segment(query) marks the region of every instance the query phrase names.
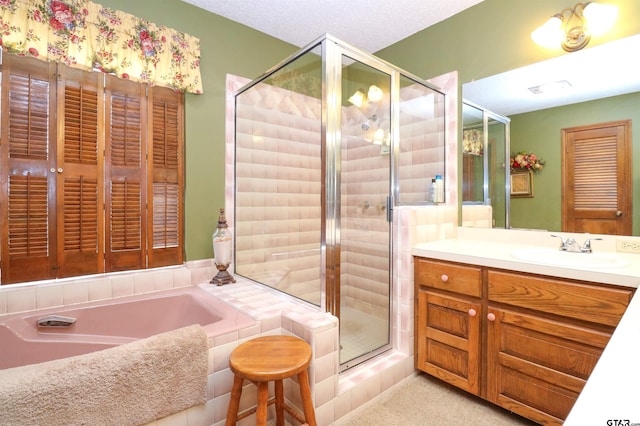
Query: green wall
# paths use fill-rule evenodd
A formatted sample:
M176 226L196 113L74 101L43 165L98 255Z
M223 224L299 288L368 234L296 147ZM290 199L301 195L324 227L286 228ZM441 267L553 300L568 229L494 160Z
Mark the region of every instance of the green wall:
M185 141L186 145L185 232L186 260L193 260L213 257L211 237L217 223L219 208L224 206L225 83L227 74L233 74L253 79L298 50L298 48L245 26L177 0L96 0L101 4L187 33L199 38L201 45L201 70L203 85L203 95L186 95ZM309 37L311 41L320 34Z
M185 243L187 260L209 258L213 255L210 237L216 224L218 208L224 205L225 80L228 73L253 79L296 51L296 47L234 22L177 0L97 0L102 4L196 36L201 40L201 67L204 95L186 95L186 136ZM457 69L462 83L526 65L562 54L537 47L530 39L530 32L554 13L573 5L576 1L542 0L486 0L479 4L376 53L380 57L425 79ZM621 8L617 28L610 32L607 39L592 40L591 46L614 39L640 33L640 0L607 0ZM310 42L322 34L309 34Z
M511 199L511 226L516 227L543 229L554 231L561 231L561 129L570 127L621 120L632 120L632 125L636 123L636 131L632 131L632 164L636 165L633 176L633 200L640 200L640 174L638 170L640 162L640 132L637 127L640 122L640 92L605 99L511 116L511 152L523 151L534 151L539 157L546 161L545 168L538 174L534 174L534 198ZM633 235L640 235L640 220L633 220ZM636 201L634 205L634 212L640 211L640 203ZM638 218L637 212L633 217Z
M377 52L376 56L425 79L454 70L459 72L459 81L463 83L566 54L562 49L547 49L537 46L530 38L531 32L547 20L550 16L576 4L575 0L485 0L478 4ZM640 0L606 0L605 2L620 7L616 26L604 36L592 38L588 48L617 39L640 33Z
M530 39L530 33L554 14L574 5L576 0L486 0L444 21L415 34L376 53L380 57L425 79L457 69L461 84L566 54L562 49L546 49L538 46ZM546 209L544 201L539 195L548 192L552 200L560 197L559 171L555 167L560 161L560 153L557 147L561 128L620 119L635 118L636 128L632 133L633 139L634 164L639 164L640 152L638 102L637 96L618 106L613 104L614 100L602 101L602 106L583 106L589 112L573 112L555 109L540 113L541 122L512 116L511 135L512 152L522 149L533 151L547 161L547 169L535 177L535 199L513 200L511 209L514 226L554 229L559 229L560 215L555 206ZM640 0L606 0L606 3L618 5L619 11L616 26L604 36L593 38L586 49L614 40L640 34ZM633 177L634 187L635 212L640 211L640 167L634 167ZM640 235L640 220L635 220L633 234ZM528 134L521 139L519 133L525 127ZM628 52L635 56L639 52ZM606 108L606 114L601 113Z

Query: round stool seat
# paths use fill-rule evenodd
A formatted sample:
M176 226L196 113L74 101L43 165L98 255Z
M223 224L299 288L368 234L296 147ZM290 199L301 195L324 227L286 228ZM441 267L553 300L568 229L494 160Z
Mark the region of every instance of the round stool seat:
M276 426L284 426L285 422L284 415L285 411L302 424L313 426L317 426L312 400L307 370L312 358L312 350L308 343L301 339L290 336L265 336L250 340L237 346L232 352L229 359L230 368L234 375L234 381L227 413L226 426L235 425L237 421L255 413L257 426L267 426L267 406L275 402L276 410ZM283 380L295 376L298 380L303 416L285 402ZM257 405L253 408L238 414L244 379L253 382L257 388ZM274 381L275 397L269 400L268 385L269 381Z
M312 355L311 347L301 339L289 336L265 336L248 341L238 346L232 353L229 361L231 370L234 374L251 381L266 381L281 380L295 375L308 368Z

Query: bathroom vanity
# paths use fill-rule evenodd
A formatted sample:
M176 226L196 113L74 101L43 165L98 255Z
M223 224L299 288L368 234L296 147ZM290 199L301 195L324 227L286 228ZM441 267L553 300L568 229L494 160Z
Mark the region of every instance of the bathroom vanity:
M615 255L626 266L568 267L529 262L511 255L526 245L488 240L448 240L414 246L415 320L415 367L462 389L541 424L562 424L568 416L631 301L640 278L635 255ZM551 250L557 250L556 242L540 239ZM607 418L616 418L614 412Z

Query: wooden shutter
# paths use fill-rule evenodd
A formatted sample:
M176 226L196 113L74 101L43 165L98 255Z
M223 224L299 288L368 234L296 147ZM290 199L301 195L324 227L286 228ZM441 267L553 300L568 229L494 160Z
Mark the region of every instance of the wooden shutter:
M183 125L183 95L168 89L156 87L150 90L149 115L151 122L149 138L152 142L149 147L149 174L151 178L149 183L150 203L148 216L149 228L148 248L149 268L183 263Z
M107 272L142 268L146 268L146 202L147 194L146 187L147 109L145 91L146 87L136 83L107 76L106 87L105 145L106 149L105 170L106 241L105 258Z
M58 96L58 116L61 117L58 132L58 181L57 185L58 201L58 228L60 232L58 242L59 264L60 268L58 276L62 277L104 272L103 237L103 199L104 195L103 168L104 132L102 132L104 109L104 76L99 73L91 73L59 65Z
M1 189L1 202L0 217L2 225L2 284L7 283L50 278L55 277L56 261L56 247L55 224L56 216L55 195L56 161L54 148L56 129L55 116L51 109L56 94L54 65L32 59L21 58L17 60L9 55L4 55L2 85L2 106Z
M574 145L573 157L574 173L574 208L579 209L591 209L604 208L617 210L617 188L618 184L617 163L617 140L613 137L606 137L600 139L586 140Z

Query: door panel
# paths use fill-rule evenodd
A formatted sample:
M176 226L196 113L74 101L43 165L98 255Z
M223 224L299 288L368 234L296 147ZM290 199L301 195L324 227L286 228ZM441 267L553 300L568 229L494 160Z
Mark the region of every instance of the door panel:
M58 208L62 213L58 218L58 229L62 231L58 240L59 266L59 277L98 273L104 271L103 238L103 161L104 139L101 131L104 111L104 93L103 76L97 73L89 73L78 70L60 66L59 71L61 75L58 85L59 100L58 113L62 118L58 131L58 170L57 195Z
M340 362L344 369L360 362L390 345L390 282L390 242L391 232L388 212L391 188L391 162L389 149L391 112L389 98L391 82L391 75L362 62L354 61L351 57L343 56L342 86L345 93L342 111L339 163L337 181L339 185L339 238L338 291L341 345ZM350 96L355 93L363 94L360 102Z
M562 162L563 178L562 231L567 232L580 232L619 235L632 235L632 209L631 121L620 121L565 129L562 130L563 157Z
M55 98L55 65L36 60L15 61L10 55L5 55L3 67L3 92L8 94L2 103L2 116L7 118L2 127L2 141L8 141L1 146L2 175L0 179L3 197L7 197L0 211L0 219L3 226L2 235L6 236L2 242L2 284L55 277L56 259L56 240L55 229L56 211L55 200L56 162L54 146L56 127L54 114L50 114L50 106Z
M105 192L109 195L106 200L106 272L144 268L146 255L146 223L143 219L146 211L146 160L147 127L146 116L147 106L142 85L108 76L106 91L106 164L110 164L105 173Z

